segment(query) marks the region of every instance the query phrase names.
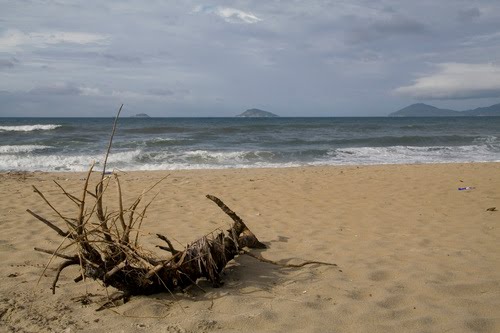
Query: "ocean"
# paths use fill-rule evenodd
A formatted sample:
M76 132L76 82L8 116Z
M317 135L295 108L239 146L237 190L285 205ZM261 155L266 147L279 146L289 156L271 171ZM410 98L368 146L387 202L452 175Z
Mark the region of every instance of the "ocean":
M500 117L398 118L380 117L370 118L123 118L119 119L112 149L108 162L108 170L157 170L283 167L333 165L414 164L429 163L486 162L500 161ZM111 132L114 119L108 118L0 118L0 171L86 171L94 160L97 169L101 168Z

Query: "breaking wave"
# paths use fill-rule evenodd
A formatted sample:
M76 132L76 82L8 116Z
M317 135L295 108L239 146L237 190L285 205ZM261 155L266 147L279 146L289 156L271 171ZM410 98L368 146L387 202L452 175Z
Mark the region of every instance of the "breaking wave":
M62 127L62 125L48 124L36 124L34 125L28 125L6 126L0 126L0 132L25 132L38 131L49 130L53 130L57 128Z
M26 153L30 153L39 150L43 150L52 148L51 146L37 145L2 145L4 146L0 146L0 154L11 154Z

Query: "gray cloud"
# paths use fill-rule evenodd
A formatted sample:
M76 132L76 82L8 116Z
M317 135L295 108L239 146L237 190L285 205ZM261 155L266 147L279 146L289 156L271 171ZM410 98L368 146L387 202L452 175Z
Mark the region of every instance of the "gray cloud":
M87 98L86 96L76 95L59 95L33 94L29 92L14 92L0 91L0 99L3 111L2 116L13 117L20 117L31 116L37 117L78 116L113 117L116 113L117 104L119 106L120 100L112 98L100 97ZM133 105L129 104L127 109L132 109ZM60 107L64 109L64 113L61 113Z
M103 54L102 55L105 59L117 62L140 64L142 61L141 57L130 55L110 54Z
M263 20L251 12L245 11L240 9L229 7L220 6L216 6L198 5L193 10L195 13L212 14L217 16L229 23L240 23L251 24L256 23Z
M86 45L100 45L107 44L108 36L102 34L98 34L74 31L41 31L25 32L15 28L13 29L6 29L0 37L0 52L13 52L35 48L45 48L54 45L63 44Z
M147 92L152 95L163 96L171 96L175 95L175 92L173 90L167 89L155 88L151 88L153 89L149 89Z
M500 66L492 64L473 64L451 63L444 63L436 66L436 71L431 74L419 77L412 85L400 87L394 91L398 94L407 95L417 99L441 100L454 99L470 99L500 97Z
M500 44L496 43L500 29L500 2L481 0L474 3L476 10L465 0L422 1L368 0L338 1L332 2L319 0L285 2L281 1L215 0L202 7L199 1L161 1L146 4L138 0L104 1L89 0L85 2L49 1L13 1L2 4L2 28L0 32L0 68L2 74L0 104L7 105L0 113L22 111L24 115L59 112L63 115L91 115L100 105L107 107L123 102L137 113L144 112L153 115L199 116L232 115L251 107L260 107L284 115L381 115L395 109L393 105L411 104L414 98L438 98L466 96L471 98L496 95L479 81L468 78L467 89L435 84L431 88L442 93L431 94L417 80L442 74L442 67L429 67L429 64L487 64L500 60Z
M144 93L150 95L164 97L170 97L177 96L177 97L190 95L191 93L192 92L188 89L184 88L175 88L171 89L165 88L150 88Z
M60 84L48 86L39 86L34 88L29 91L30 94L37 95L80 95L81 93L81 89L71 84L66 83L64 84Z
M426 32L426 27L423 23L419 22L415 19L395 16L387 20L380 21L373 23L370 27L376 31L383 34L400 34L404 35L411 34L420 34Z
M457 19L461 22L470 22L480 17L482 12L478 9L480 8L472 7L474 8L463 9L459 10L457 17Z
M92 97L104 95L98 88L87 87L83 85L77 85L73 83L68 82L56 83L49 85L43 85L37 86L26 92L31 95L46 96L92 96Z
M426 25L414 19L400 16L392 16L388 18L375 21L363 26L355 27L351 32L348 38L349 41L355 43L370 42L382 39L390 38L396 36L420 35L428 32Z
M7 69L12 68L17 65L19 64L19 60L14 57L13 57L9 59L0 59L0 70L3 69Z

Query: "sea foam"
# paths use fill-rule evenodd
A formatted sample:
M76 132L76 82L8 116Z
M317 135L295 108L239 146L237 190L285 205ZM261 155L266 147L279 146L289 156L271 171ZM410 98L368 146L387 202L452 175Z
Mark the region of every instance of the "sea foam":
M7 126L0 126L0 132L3 131L23 132L27 132L41 130L53 130L62 126L63 125L49 124L36 124L34 125L27 125Z
M2 145L4 146L0 146L0 154L13 154L26 153L30 153L39 150L49 149L53 147L49 146L39 145Z
M478 162L500 161L500 117L486 119L480 117L472 119L433 119L359 118L354 119L334 118L289 118L266 120L262 119L216 118L160 118L145 120L121 118L108 162L108 169L131 170L261 168L319 165L390 164ZM0 170L85 171L92 162L96 160L96 170L101 167L113 122L111 118L71 118L52 119L45 124L39 119L0 119Z

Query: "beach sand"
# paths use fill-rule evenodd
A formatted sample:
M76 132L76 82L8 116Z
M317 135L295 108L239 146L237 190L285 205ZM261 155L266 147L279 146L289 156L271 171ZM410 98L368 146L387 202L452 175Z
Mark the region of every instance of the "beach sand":
M129 302L111 310L95 311L106 299L107 290L94 281L73 282L79 271L76 266L66 269L60 277L55 296L50 289L59 259L54 259L49 269L43 271L51 256L34 251L34 247L57 248L62 240L55 232L26 213L27 208L55 220L56 216L31 188L34 184L63 212L75 215L76 207L65 198L52 180L56 180L69 191L80 196L85 173L0 173L0 332L297 332L500 332L500 211L487 211L491 206L500 210L500 163L459 164L314 167L278 169L245 169L157 172L132 172L120 174L127 204L143 191L169 172L169 177L154 189L161 192L151 206L143 226L142 246L154 250L159 241L153 235L155 231L175 239L177 248L218 228L226 228L231 221L217 206L205 198L206 193L216 195L241 216L249 227L270 248L254 251L271 260L292 263L313 260L335 263L339 266L310 265L300 268L284 268L259 261L246 255L239 256L226 269L222 288L212 288L205 280L198 283L206 292L194 287L183 293L131 297ZM116 198L114 190L108 193L110 202ZM457 188L467 186L476 187L463 192Z

